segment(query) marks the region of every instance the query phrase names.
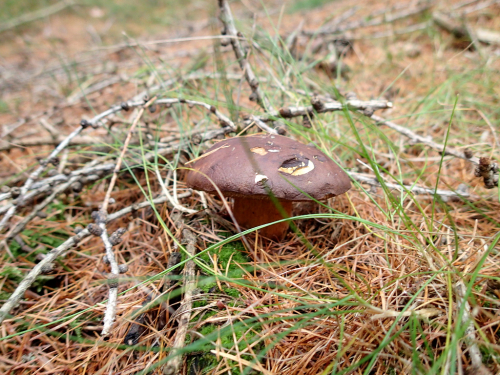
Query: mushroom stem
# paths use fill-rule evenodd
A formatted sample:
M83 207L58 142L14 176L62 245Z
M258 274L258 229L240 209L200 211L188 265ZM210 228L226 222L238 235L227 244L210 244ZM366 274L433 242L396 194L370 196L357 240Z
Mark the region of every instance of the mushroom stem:
M288 218L292 215L293 204L292 201L283 200L279 200L282 210L279 209L271 199L259 199L236 197L234 200L233 213L238 224L245 228L253 228L268 223L283 219L286 216L282 214L283 210ZM283 222L260 229L259 234L273 240L279 241L283 238L289 226L289 222Z

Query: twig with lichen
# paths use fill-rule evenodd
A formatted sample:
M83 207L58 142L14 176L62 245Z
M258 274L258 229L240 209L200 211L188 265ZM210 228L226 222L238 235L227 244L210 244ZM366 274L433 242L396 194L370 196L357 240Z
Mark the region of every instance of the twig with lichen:
M53 189L49 186L57 180L61 181L67 181L74 178L61 176L53 177L48 177L47 184L36 193L30 194L28 193L34 185L39 183L38 178L46 169L49 163L57 165L59 158L56 156L69 145L73 139L79 135L81 131L90 126L97 128L103 119L115 113L135 107L144 106L144 100L141 101L126 102L113 106L107 110L97 115L90 120L82 120L79 127L64 139L51 153L47 158L40 162L40 166L33 172L32 172L22 188L18 192L14 189L14 194L17 195L15 204L0 208L0 214L5 213L0 223L0 230L2 230L19 208L25 206L31 200L40 193L47 193L56 190L61 193L65 190ZM236 130L236 125L228 118L213 106L203 102L190 100L185 100L181 98L164 98L156 101L156 104L168 106L178 103L183 104L200 106L205 108L213 115L218 118L223 128L222 134ZM210 131L200 134L201 141L218 136L222 132L218 129ZM13 197L13 192L9 192L0 195L1 200ZM148 153L146 157L152 157L162 149L158 149L153 153ZM81 174L81 172L74 171L71 175Z
M312 118L315 113L325 113L337 111L341 111L345 108L361 111L364 113L372 113L377 110L388 109L393 107L393 103L386 100L376 100L362 101L355 98L346 100L345 104L334 100L328 101L324 101L318 96L313 96L311 99L311 106L288 107L284 107L276 111L272 111L266 115L254 116L261 121L268 122L278 118L283 118L287 119L297 117L305 117Z
M252 91L250 99L256 102L266 111L272 111L273 108L268 99L262 92L259 87L259 82L257 79L247 58L247 54L244 50L239 40L244 36L236 29L233 16L227 0L219 0L220 19L224 27L221 33L222 35L226 35L230 37L230 42L233 48L237 60L245 76L245 78Z
M479 198L470 194L465 187L461 186L456 191L428 188L415 185L407 185L384 182L383 186L376 177L352 172L348 172L349 176L354 180L360 183L369 185L372 187L378 188L384 186L392 190L397 190L403 193L411 193L415 195L426 195L432 197L436 195L440 197L444 201L468 198L466 199Z
M0 309L0 324L4 321L13 308L19 303L25 292L35 281L38 276L42 273L43 269L52 263L56 259L71 248L77 246L79 242L92 234L90 230L95 227L95 223L91 226L82 230L68 239L56 248L52 249L24 278L19 284L16 289ZM120 218L150 206L165 203L169 203L167 197L161 196L150 201L146 201L136 204L131 205L104 218L104 221L106 225ZM178 198L185 198L191 196L191 192L186 192L179 195ZM99 236L101 234L97 232Z
M75 130L69 135L67 136L65 140L58 145L45 160L41 161L39 167L33 172L32 172L20 191L20 195L18 199L21 206L26 194L32 185L45 170L48 164L57 164L58 159L57 156L65 147L67 147L71 140L77 136L84 128L83 124ZM18 206L12 206L6 213L3 218L0 222L0 231L3 229L10 219L15 213Z
M118 290L118 283L117 279L120 273L120 269L114 255L113 249L114 241L112 242L108 236L106 225L106 217L108 213L107 209L111 198L111 194L117 180L121 165L131 139L134 130L142 116L146 108L153 104L156 99L156 96L142 106L127 134L121 153L116 163L110 183L103 202L100 211L94 213L93 218L100 231L100 236L104 245L107 259L111 269L111 273L109 276L109 294L108 301L103 322L102 336L108 336L115 319ZM111 237L116 234L115 238L120 238L123 230L118 229Z
M402 126L398 125L379 116L373 114L370 116L376 123L376 125L384 125L400 133L416 143L422 143L444 155L449 155L466 160L476 165L475 175L482 178L486 188L490 189L498 186L499 180L499 168L498 164L493 162L488 158L479 158L474 156L470 150L460 151L451 147L437 143L426 137L419 135L408 129Z

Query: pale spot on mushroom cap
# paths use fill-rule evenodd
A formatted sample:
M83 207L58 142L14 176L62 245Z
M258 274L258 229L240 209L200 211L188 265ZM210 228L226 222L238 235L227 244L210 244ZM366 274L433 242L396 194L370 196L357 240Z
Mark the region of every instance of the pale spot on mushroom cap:
M258 184L262 182L263 181L267 181L268 179L268 177L267 176L258 174L257 176L256 174L255 180L255 184Z
M296 166L290 167L281 167L280 166L279 171L295 176L303 175L313 170L315 167L312 161L308 160L307 166L304 162Z
M267 152L264 148L260 147L255 147L250 149L251 152L256 153L260 155L266 155L267 153Z

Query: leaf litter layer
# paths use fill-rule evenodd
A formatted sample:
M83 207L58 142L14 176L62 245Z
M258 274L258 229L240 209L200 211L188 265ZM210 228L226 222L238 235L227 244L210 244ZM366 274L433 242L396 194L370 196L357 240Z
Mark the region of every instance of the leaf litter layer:
M313 142L351 173L374 177L377 185L356 184L348 194L316 205L300 204L294 211L296 227L282 243L263 242L253 230L246 233L244 247L220 198L189 193L183 183L184 165L214 142L201 139L207 130L221 129L210 105L244 130L249 124L247 115L266 116L263 110L249 99L254 90L245 82L230 46L221 46L218 41L186 41L174 49L168 46L149 51L147 44L116 51L118 70L129 75L113 82L114 70L93 71L84 63L74 70L90 84L69 80L54 98L34 99L37 107L54 109L9 129L12 144L44 134L50 140L50 127L40 121L41 116L63 134L69 134L82 117L89 120L112 105L133 98L179 98L207 103L210 109L181 103L146 110L137 123L108 207L109 214L163 194L162 183L174 198L133 212L106 225L109 233L124 227L122 241L113 248L117 263L129 268L118 277L116 319L109 337L100 337L111 282L102 239L89 235L66 252L24 293L24 297L2 324L1 371L17 373L161 373L174 356L182 356L182 373L261 373L318 374L452 373L473 369L495 373L499 372L498 321L498 238L499 216L498 189L486 190L468 161L444 155L373 122L369 113L353 110L311 115L307 118L279 118L278 126L286 125L289 135L306 143ZM447 147L469 152L478 157L497 158L498 89L494 77L499 68L494 45L479 45L480 50L431 24L410 34L397 32L428 21L434 12L461 4L438 4L405 18L367 28L359 26L348 36L353 50L338 54L339 43L326 37L302 35L298 26L302 16L275 5L231 4L251 67L259 81L260 91L274 108L310 106L313 93L327 102L355 92L360 100L386 98L395 106L378 114ZM29 270L51 250L92 222L91 215L105 200L113 167L94 177L74 183L28 223L16 239L3 235L8 247L1 266L2 299L6 300ZM42 179L69 170L74 172L93 161L116 162L138 109L110 116L96 130L89 126L83 134L92 138L70 147L58 165L49 165ZM184 275L167 272L169 259L179 249L182 255L179 269L192 260L185 252L184 229L197 235L196 281L183 348L172 354L171 349L181 324L178 307L183 301ZM53 148L44 144L37 148L5 150L2 160L4 185L20 186L36 165L36 157L46 157ZM302 30L314 30L337 17L368 21L387 8L374 2L352 14L349 2L309 9ZM496 4L466 14L468 26L499 29ZM444 199L440 196L412 194L405 185L462 192L466 186L471 198ZM24 94L33 89L21 82L4 96L6 103L13 103L12 93ZM214 21L194 35L215 35L222 26ZM10 223L17 223L33 209L32 203L17 210ZM26 101L4 117L27 117ZM124 339L142 314L139 335L129 342ZM196 211L176 220L174 204ZM32 85L60 88L60 81L41 79ZM286 44L295 31L299 36L294 44ZM247 12L259 15L253 25ZM373 37L390 31L394 34L380 39ZM106 81L102 89L90 83ZM168 63L161 56L177 56Z

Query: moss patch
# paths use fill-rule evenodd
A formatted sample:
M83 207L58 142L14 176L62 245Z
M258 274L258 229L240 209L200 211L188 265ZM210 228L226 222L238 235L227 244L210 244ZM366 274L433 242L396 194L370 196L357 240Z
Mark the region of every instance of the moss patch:
M238 241L239 242L232 242L221 246L208 252L199 255L199 259L205 262L211 268L213 268L213 259L216 259L218 268L222 274L230 276L233 279L237 279L241 277L242 273L241 267L245 267L251 261L246 254L242 243ZM215 287L218 287L215 280L212 282L201 283L200 287L204 292L208 292ZM234 288L223 287L223 292L234 298L238 298L241 294Z

